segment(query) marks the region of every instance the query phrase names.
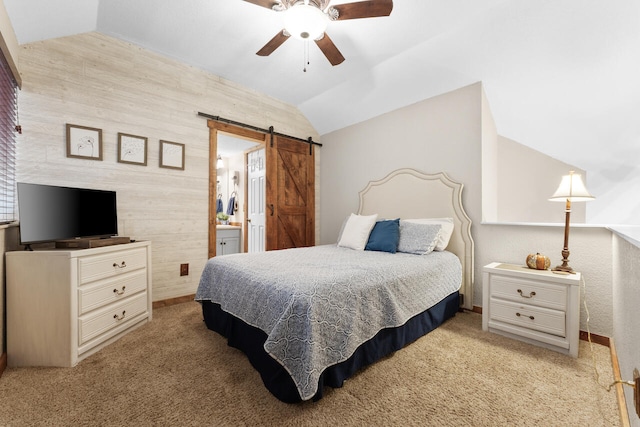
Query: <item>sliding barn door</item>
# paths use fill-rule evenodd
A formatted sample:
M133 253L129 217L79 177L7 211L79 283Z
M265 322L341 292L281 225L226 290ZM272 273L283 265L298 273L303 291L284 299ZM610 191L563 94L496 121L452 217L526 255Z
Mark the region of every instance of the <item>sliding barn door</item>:
M315 245L315 181L314 154L307 143L273 135L273 145L267 142L266 152L267 158L267 178L266 185L267 191L266 226L267 238L266 245L268 250L283 249Z

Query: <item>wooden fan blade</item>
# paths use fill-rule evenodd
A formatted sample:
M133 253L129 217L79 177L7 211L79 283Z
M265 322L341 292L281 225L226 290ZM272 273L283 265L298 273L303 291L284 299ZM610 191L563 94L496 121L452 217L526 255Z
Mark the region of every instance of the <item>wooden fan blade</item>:
M279 3L273 0L244 0L244 1L260 6L267 8L272 9L273 5L277 4Z
M343 62L345 59L341 53L326 33L325 32L323 38L314 41L326 57L333 66L337 65Z
M286 41L290 37L287 35L285 35L284 31L281 31L275 35L266 45L259 50L256 54L260 56L268 56Z
M337 20L343 20L364 18L388 16L390 15L393 8L393 0L370 0L368 1L364 1L352 3L341 4L333 6L332 7L338 11L339 15Z

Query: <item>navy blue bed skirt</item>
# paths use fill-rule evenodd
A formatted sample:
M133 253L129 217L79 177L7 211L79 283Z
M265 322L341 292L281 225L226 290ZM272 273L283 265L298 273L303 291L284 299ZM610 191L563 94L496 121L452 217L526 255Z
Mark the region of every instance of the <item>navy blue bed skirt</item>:
M322 398L324 386L336 388L341 387L344 381L362 368L402 348L438 327L457 312L459 308L459 292L454 292L431 308L413 317L401 327L382 329L373 338L359 346L350 358L326 369L320 376L317 393L313 398L314 402ZM255 369L259 372L266 387L275 397L284 402L291 403L301 402L301 398L293 381L287 371L263 349L267 336L263 331L246 323L221 309L219 304L208 301L202 301L203 316L207 327L227 338L229 346L239 349L244 352Z

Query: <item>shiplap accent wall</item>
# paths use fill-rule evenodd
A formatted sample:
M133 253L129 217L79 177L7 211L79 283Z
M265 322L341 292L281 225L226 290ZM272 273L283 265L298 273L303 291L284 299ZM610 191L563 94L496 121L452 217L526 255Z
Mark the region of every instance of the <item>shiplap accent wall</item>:
M297 108L201 70L148 51L137 46L94 32L21 46L19 59L23 83L19 104L23 134L18 140L18 181L116 190L118 199L119 234L139 240L152 240L153 301L195 293L200 274L207 259L209 130L204 119L196 115L200 111L264 128L272 126L279 132L303 138L311 137L319 141L318 134ZM103 161L66 158L65 123L103 129ZM148 166L117 163L117 132L148 137ZM186 144L186 167L184 171L158 168L160 139ZM190 263L190 276L179 277L179 263Z

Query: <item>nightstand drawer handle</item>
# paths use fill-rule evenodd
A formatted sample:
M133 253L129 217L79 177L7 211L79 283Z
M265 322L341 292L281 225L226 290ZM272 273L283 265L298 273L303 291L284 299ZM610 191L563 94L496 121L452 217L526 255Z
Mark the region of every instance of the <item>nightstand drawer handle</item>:
M526 298L531 298L537 294L535 293L537 292L533 291L529 293L529 296L524 295L522 290L520 289L517 290L521 297Z
M126 267L126 263L127 262L123 261L122 262L120 265L116 263L113 263L113 267L118 268L124 268Z
M125 290L125 286L122 286L122 290L120 291L116 288L113 289L113 292L117 295L119 296L120 295L124 294Z
M517 311L516 316L521 317L521 316L523 317L527 317L531 320L534 320L535 319L534 316L527 316L522 314L518 312Z
M124 310L123 309L122 316L118 316L118 314L114 314L113 318L117 320L118 321L124 320L126 311Z

